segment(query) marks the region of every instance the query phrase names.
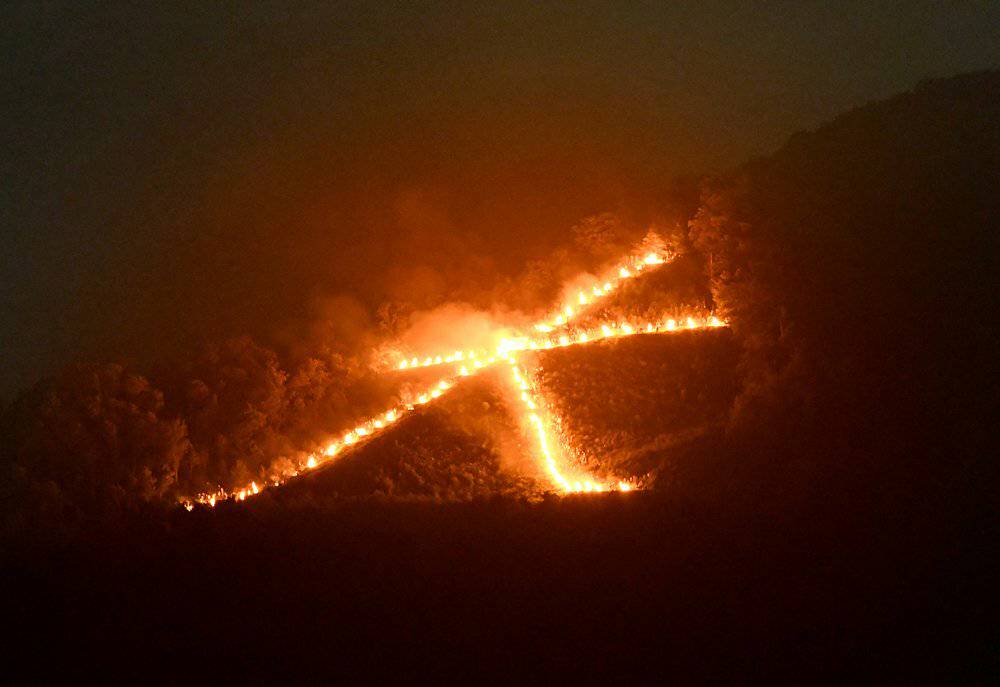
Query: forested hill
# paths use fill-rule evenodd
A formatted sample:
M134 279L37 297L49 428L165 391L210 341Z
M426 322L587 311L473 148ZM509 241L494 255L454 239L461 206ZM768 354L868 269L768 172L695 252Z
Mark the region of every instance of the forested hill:
M1000 72L922 83L913 92L857 109L704 186L700 207L684 231L685 268L699 287L674 291L702 296L709 281L714 305L733 325L710 358L698 339L624 342L552 355L538 376L558 407L585 407L566 424L585 449L596 447L618 467L657 472L656 490L523 501L506 495L518 490L492 446L472 430L500 402L476 393L444 399L463 410L464 423L448 422L439 405L411 418L344 461L255 501L184 513L178 507L83 529L66 544L48 542L11 517L4 616L17 631L9 653L37 675L47 670L139 676L249 675L258 682L385 671L468 677L476 671L599 675L741 682L779 672L779 683L885 674L889 682L976 682L995 675L994 565L988 552L996 548L993 428L997 244L1000 167ZM58 496L57 477L67 492L89 494L112 477L167 494L186 456L212 476L255 467L314 424L336 424L351 404L335 381L364 376L349 364L311 364L286 377L273 354L248 342L224 345L184 371L188 393L174 399L116 366L91 370L25 399L6 415L4 502L20 493ZM386 495L474 495L468 502L362 498L373 486ZM173 407L190 423L190 435L167 412ZM143 470L151 454L170 470ZM349 498L321 501L338 487Z
M734 407L733 428L751 454L789 457L826 493L831 471L886 492L951 486L959 496L981 480L990 432L990 406L996 396L991 322L995 319L1000 160L1000 72L992 71L921 83L911 92L853 110L813 132L796 134L774 155L749 162L730 175L707 183L699 212L690 225L692 241L704 255L717 303L728 313L743 346L747 385Z
M984 72L922 83L911 92L853 110L813 132L796 134L782 149L703 184L700 201L691 193L696 214L670 238L686 255L662 275L627 293L633 306L703 305L711 286L712 305L730 319L741 364L712 368L727 379L699 380L692 386L734 384L706 417L691 418L686 388L602 387L601 440L594 440L586 411L574 417L578 436L615 454L615 461L632 469L673 475L657 484L695 496L736 491L752 495L757 486L790 491L792 499L842 498L831 477L844 488L921 498L929 492L949 503L983 496L995 385L993 348L1000 164L1000 72ZM176 364L138 371L117 363L76 365L31 389L0 413L0 485L6 526L20 532L23 512L41 513L39 522L56 522L137 503L176 504L176 494L245 483L318 441L316 432L349 427L361 412L381 408L395 390L359 356L341 353L336 340L281 355L245 337L213 344ZM545 382L559 403L578 406L599 387L572 372L592 357L550 355ZM576 233L575 242L617 252L616 220L600 218ZM643 397L642 431L623 438L609 409L632 407L627 392ZM527 281L559 286L557 270L543 279L529 268ZM639 357L636 362L662 369L662 361ZM621 357L605 372L623 375ZM499 291L505 303L517 289ZM641 466L631 459L645 451Z

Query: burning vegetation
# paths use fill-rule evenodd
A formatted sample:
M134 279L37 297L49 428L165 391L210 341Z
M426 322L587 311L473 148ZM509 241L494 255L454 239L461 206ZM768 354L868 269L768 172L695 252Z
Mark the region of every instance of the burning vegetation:
M363 443L386 430L405 415L441 397L464 378L476 375L498 364L509 365L513 393L522 405L523 431L532 436L541 473L553 489L565 493L587 493L613 490L630 491L636 487L633 477L595 476L572 460L557 429L563 422L532 385L518 358L523 355L625 337L725 327L717 316L666 317L655 321L595 321L590 316L624 284L670 262L674 257L657 235L649 234L636 252L621 260L600 278L577 277L573 282L577 295L574 305L564 305L525 331L518 330L516 323L496 324L492 330L479 325L476 343L461 340L459 349L445 354L406 353L398 363L388 366L386 372L442 368L451 370L451 375L377 415L358 422L355 427L319 449L302 455L297 464L283 464L282 470L230 490L223 488L180 499L186 509L191 510L198 504L214 507L222 500L243 501L258 494L267 487L279 486L289 479L333 461L344 451ZM492 348L474 347L484 340L496 343ZM445 334L454 340L452 331Z
M606 216L581 224L580 236L601 246L593 268L569 273L557 261L575 262L565 254L555 254L545 273L563 283L541 289L554 294L558 305L531 312L500 305L488 309L455 303L412 314L381 335L356 337L370 348L344 353L320 350L285 358L245 337L211 346L199 357L141 375L122 367L78 366L20 399L5 417L14 428L4 436L20 470L15 476L56 520L66 517L66 508L118 510L139 504L174 501L188 510L250 499L309 473L337 474L332 468L350 454L354 465L385 442L409 416L425 417L423 411L477 378L499 390L504 402L491 404L490 423L517 428L516 439L508 433L479 457L509 474L504 479L473 480L469 488L438 488L423 479L401 488L383 471L365 490L357 479L365 471L353 467L354 487L344 492L464 498L509 492L514 484L521 496L630 490L650 484L649 471L611 470L609 462L578 455L566 433L574 411L539 384L540 361L556 350L583 350L610 341L725 328L725 323L710 311L704 298L656 300L657 279L670 281L675 262L684 270L684 245L651 231L617 259L607 260L611 245L626 238ZM77 482L66 482L66 460L77 462L85 476ZM415 448L406 443L398 449L411 470ZM162 424L161 438L147 435ZM114 417L107 411L120 408L128 412ZM88 501L72 495L88 490Z
M244 337L211 344L197 355L140 371L125 364L76 364L21 396L2 412L0 502L15 635L82 674L117 667L131 679L149 675L151 656L184 679L247 667L278 682L319 662L341 674L352 656L367 661L361 675L382 667L458 666L456 655L509 672L512 655L547 664L559 675L593 657L619 679L637 666L675 675L678 664L727 675L754 675L765 662L788 669L788 681L857 664L955 681L969 663L989 665L996 645L980 621L994 587L987 560L996 540L992 437L995 398L991 275L995 274L1000 80L995 73L924 85L912 93L859 110L726 177L706 181L701 201L675 234L653 245L615 235L607 218L585 222L570 244L598 245L589 262L561 250L479 296L458 290L432 303L387 302L366 326L364 309L343 299L326 304L323 319L283 350Z

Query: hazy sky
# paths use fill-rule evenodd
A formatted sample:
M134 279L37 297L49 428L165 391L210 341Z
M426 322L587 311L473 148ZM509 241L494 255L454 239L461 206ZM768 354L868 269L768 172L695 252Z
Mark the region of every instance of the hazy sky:
M490 256L502 270L551 246L575 219L604 209L646 212L655 204L657 189L673 175L719 170L775 148L792 132L819 124L845 109L908 89L920 79L1000 66L1000 2L858 2L444 3L96 3L35 1L5 5L2 38L2 261L0 265L0 343L4 356L0 395L6 396L73 357L131 355L146 358L211 337L246 331L258 335L286 319L308 316L308 303L317 296L344 292L371 306L388 292L392 277L416 266L445 273L470 252Z

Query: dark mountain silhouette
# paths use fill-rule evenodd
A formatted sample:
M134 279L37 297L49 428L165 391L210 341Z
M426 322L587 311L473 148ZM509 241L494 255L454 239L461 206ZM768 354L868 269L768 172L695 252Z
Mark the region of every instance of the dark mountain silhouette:
M366 446L370 467L357 455L257 501L189 513L150 506L61 538L35 530L6 530L6 617L28 648L43 646L69 672L140 675L155 663L162 679L254 674L261 681L291 680L300 675L449 677L470 681L477 671L624 678L650 675L720 681L841 679L851 674L897 681L968 682L989 671L996 647L991 551L997 536L991 418L997 392L993 361L1000 161L1000 72L988 72L923 83L911 92L849 112L814 132L796 134L782 150L708 182L686 238L693 282L679 294L707 293L732 322L732 333L713 340L714 353L697 353L693 339L614 358L632 343L556 354L543 361L542 380L560 404L590 403L574 425L585 443L619 423L621 432L599 447L624 465L639 458L660 477L653 492L526 500L505 495L516 485L503 473L499 453L474 430L429 410ZM154 417L162 399L137 381L113 374L94 398L116 398L116 418L138 418L158 436L176 436ZM338 498L336 476L352 498L379 484L434 499L438 483L449 482L468 502ZM434 457L451 456L415 475L410 442L429 442ZM119 474L155 491L163 485L162 474L122 470ZM625 384L589 389L592 365ZM71 417L92 417L90 402L66 402ZM29 421L7 422L36 442ZM124 443L120 456L136 456L143 442ZM261 427L244 418L247 447ZM472 391L454 403L483 403ZM633 399L641 379L651 387ZM36 661L36 674L54 666ZM166 451L168 465L183 458Z
M997 221L1000 201L995 182L1000 176L1000 72L987 72L922 83L912 92L849 112L815 132L798 134L774 156L750 162L732 176L707 185L703 205L691 225L692 239L706 256L718 304L728 312L743 343L747 384L734 409L734 430L759 451L794 456L800 470L815 472L815 488L826 493L833 473L849 481L878 483L878 491L913 483L915 489L953 490L956 498L980 481L988 465L989 418L997 389L991 343L997 303L994 280L998 264ZM781 473L779 466L754 465L751 471Z

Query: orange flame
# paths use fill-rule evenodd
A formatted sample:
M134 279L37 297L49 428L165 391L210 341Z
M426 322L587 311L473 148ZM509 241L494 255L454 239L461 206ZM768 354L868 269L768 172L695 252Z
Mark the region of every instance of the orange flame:
M528 383L522 371L513 359L509 361L512 373L511 379L515 387L520 390L520 398L526 407L526 419L534 433L544 472L546 472L555 487L565 493L597 493L616 488L612 485L603 485L595 479L584 474L571 481L565 476L557 460L557 453L565 454L565 450L553 439L555 433L551 428L552 422L545 418L550 412L541 408L539 402L533 397ZM618 481L617 486L622 492L630 489L624 481ZM620 488L625 483L627 488Z
M394 369L403 370L468 361L472 368L462 363L455 371L455 378L470 376L496 363L498 359L508 362L513 369L515 382L527 411L527 420L533 427L545 469L556 486L566 492L600 492L610 489L628 492L636 487L622 479L605 486L585 476L570 481L559 468L556 457L559 447L553 442L552 421L531 392L530 387L517 366L513 354L525 350L543 350L587 343L604 338L678 331L678 324L673 318L654 322L606 322L587 329L561 333L555 338L535 338L519 334L502 339L493 352L481 349L457 350L451 353L401 359ZM359 423L339 441L330 442L322 450L308 454L303 462L279 475L271 475L262 488L254 481L248 486L229 493L222 487L213 492L179 500L186 510L192 511L196 502L213 508L220 500L242 500L262 492L265 486L278 486L303 471L315 469L336 456L344 449L379 433L406 413L441 396L455 385L452 379L444 379L409 403L395 406L382 414ZM561 328L615 289L625 280L636 278L649 268L671 262L673 254L651 252L642 257L629 257L621 261L600 285L591 286L589 295L582 290L577 290L575 302L564 304L547 320L535 324L533 330L542 334L550 334ZM706 318L685 317L686 329L726 327L727 323L713 315Z
M193 510L196 503L213 508L220 502L228 500L243 501L262 492L267 486L279 486L289 479L298 475L303 471L316 469L336 456L345 448L358 444L363 440L374 436L382 430L395 422L403 415L414 410L416 406L428 401L430 397L438 398L453 387L451 380L445 379L436 383L429 393L422 394L412 403L398 405L376 416L361 422L352 430L344 434L340 442L332 441L321 450L308 454L298 467L279 475L272 475L262 486L253 480L249 485L230 492L221 487L214 492L198 494L194 497L182 497L179 501L184 508L189 511Z

